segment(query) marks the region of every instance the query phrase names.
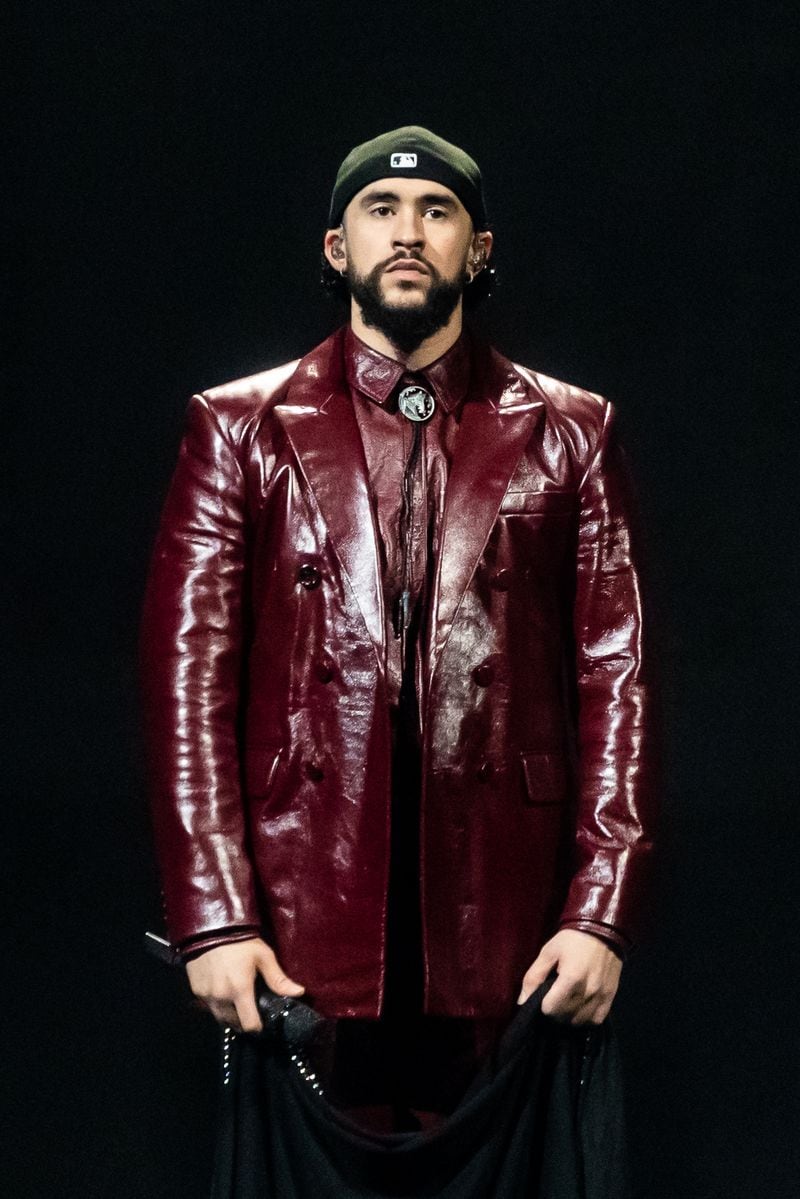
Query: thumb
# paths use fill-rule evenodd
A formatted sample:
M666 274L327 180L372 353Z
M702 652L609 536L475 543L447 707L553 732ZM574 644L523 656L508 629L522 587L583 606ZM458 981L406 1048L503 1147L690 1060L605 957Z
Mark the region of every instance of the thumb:
M518 1005L525 1003L530 996L549 976L558 959L556 954L545 946L541 951L524 976L522 982L520 994L517 1000Z
M303 993L305 988L287 976L272 952L268 950L261 954L257 960L257 968L269 988L276 994L288 997L297 996Z

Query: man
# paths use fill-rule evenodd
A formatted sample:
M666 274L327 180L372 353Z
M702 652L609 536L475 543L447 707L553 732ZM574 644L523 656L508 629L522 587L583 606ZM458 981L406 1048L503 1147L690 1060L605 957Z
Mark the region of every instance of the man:
M573 1024L600 1024L611 1009L625 954L635 939L649 855L648 690L643 661L640 594L629 525L628 487L610 405L599 397L512 364L462 327L464 294L479 285L492 249L478 167L467 154L424 129L406 126L357 147L342 163L333 192L323 255L350 293L350 323L300 361L194 396L153 559L142 625L145 695L156 829L171 942L184 956L190 986L220 1021L246 1033L260 1029L253 984L257 973L279 995L302 995L345 1028L377 1021L398 1005L437 1023L503 1021L554 971L543 1011Z

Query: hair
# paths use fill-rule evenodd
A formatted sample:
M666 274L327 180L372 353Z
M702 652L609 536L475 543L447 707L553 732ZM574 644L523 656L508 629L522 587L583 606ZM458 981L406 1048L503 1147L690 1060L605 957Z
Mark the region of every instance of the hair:
M463 303L465 311L473 311L493 294L496 286L496 270L487 264L463 290ZM323 252L321 256L321 283L327 295L334 300L344 304L349 304L350 295L346 279L330 265ZM484 226L479 232L487 231L489 226Z

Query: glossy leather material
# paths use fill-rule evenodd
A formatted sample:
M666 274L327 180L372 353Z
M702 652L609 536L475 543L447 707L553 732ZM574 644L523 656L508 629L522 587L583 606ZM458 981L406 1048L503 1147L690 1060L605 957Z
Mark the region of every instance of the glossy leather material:
M344 370L345 333L341 330L301 361L194 396L151 565L142 628L143 684L155 823L170 935L175 943L242 926L261 925L289 975L303 982L325 1016L376 1016L382 1006L389 847L391 742L384 639L387 631L376 527L363 449ZM484 1017L508 1012L537 949L560 923L601 934L622 947L636 939L650 849L649 692L643 662L641 604L631 531L629 485L610 406L601 398L513 365L488 347L473 343L470 379L441 513L441 542L426 628L417 645L423 765L420 872L427 1011Z

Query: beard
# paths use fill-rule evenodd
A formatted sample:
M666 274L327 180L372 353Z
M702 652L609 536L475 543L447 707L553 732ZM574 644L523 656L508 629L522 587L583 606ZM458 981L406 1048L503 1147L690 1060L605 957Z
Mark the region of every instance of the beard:
M424 301L416 304L402 305L386 303L381 291L381 282L387 263L381 263L364 276L353 273L346 276L349 292L360 308L364 325L379 330L402 355L410 354L447 324L462 295L466 277L455 281L444 280L429 264L425 264L431 275L432 281Z

